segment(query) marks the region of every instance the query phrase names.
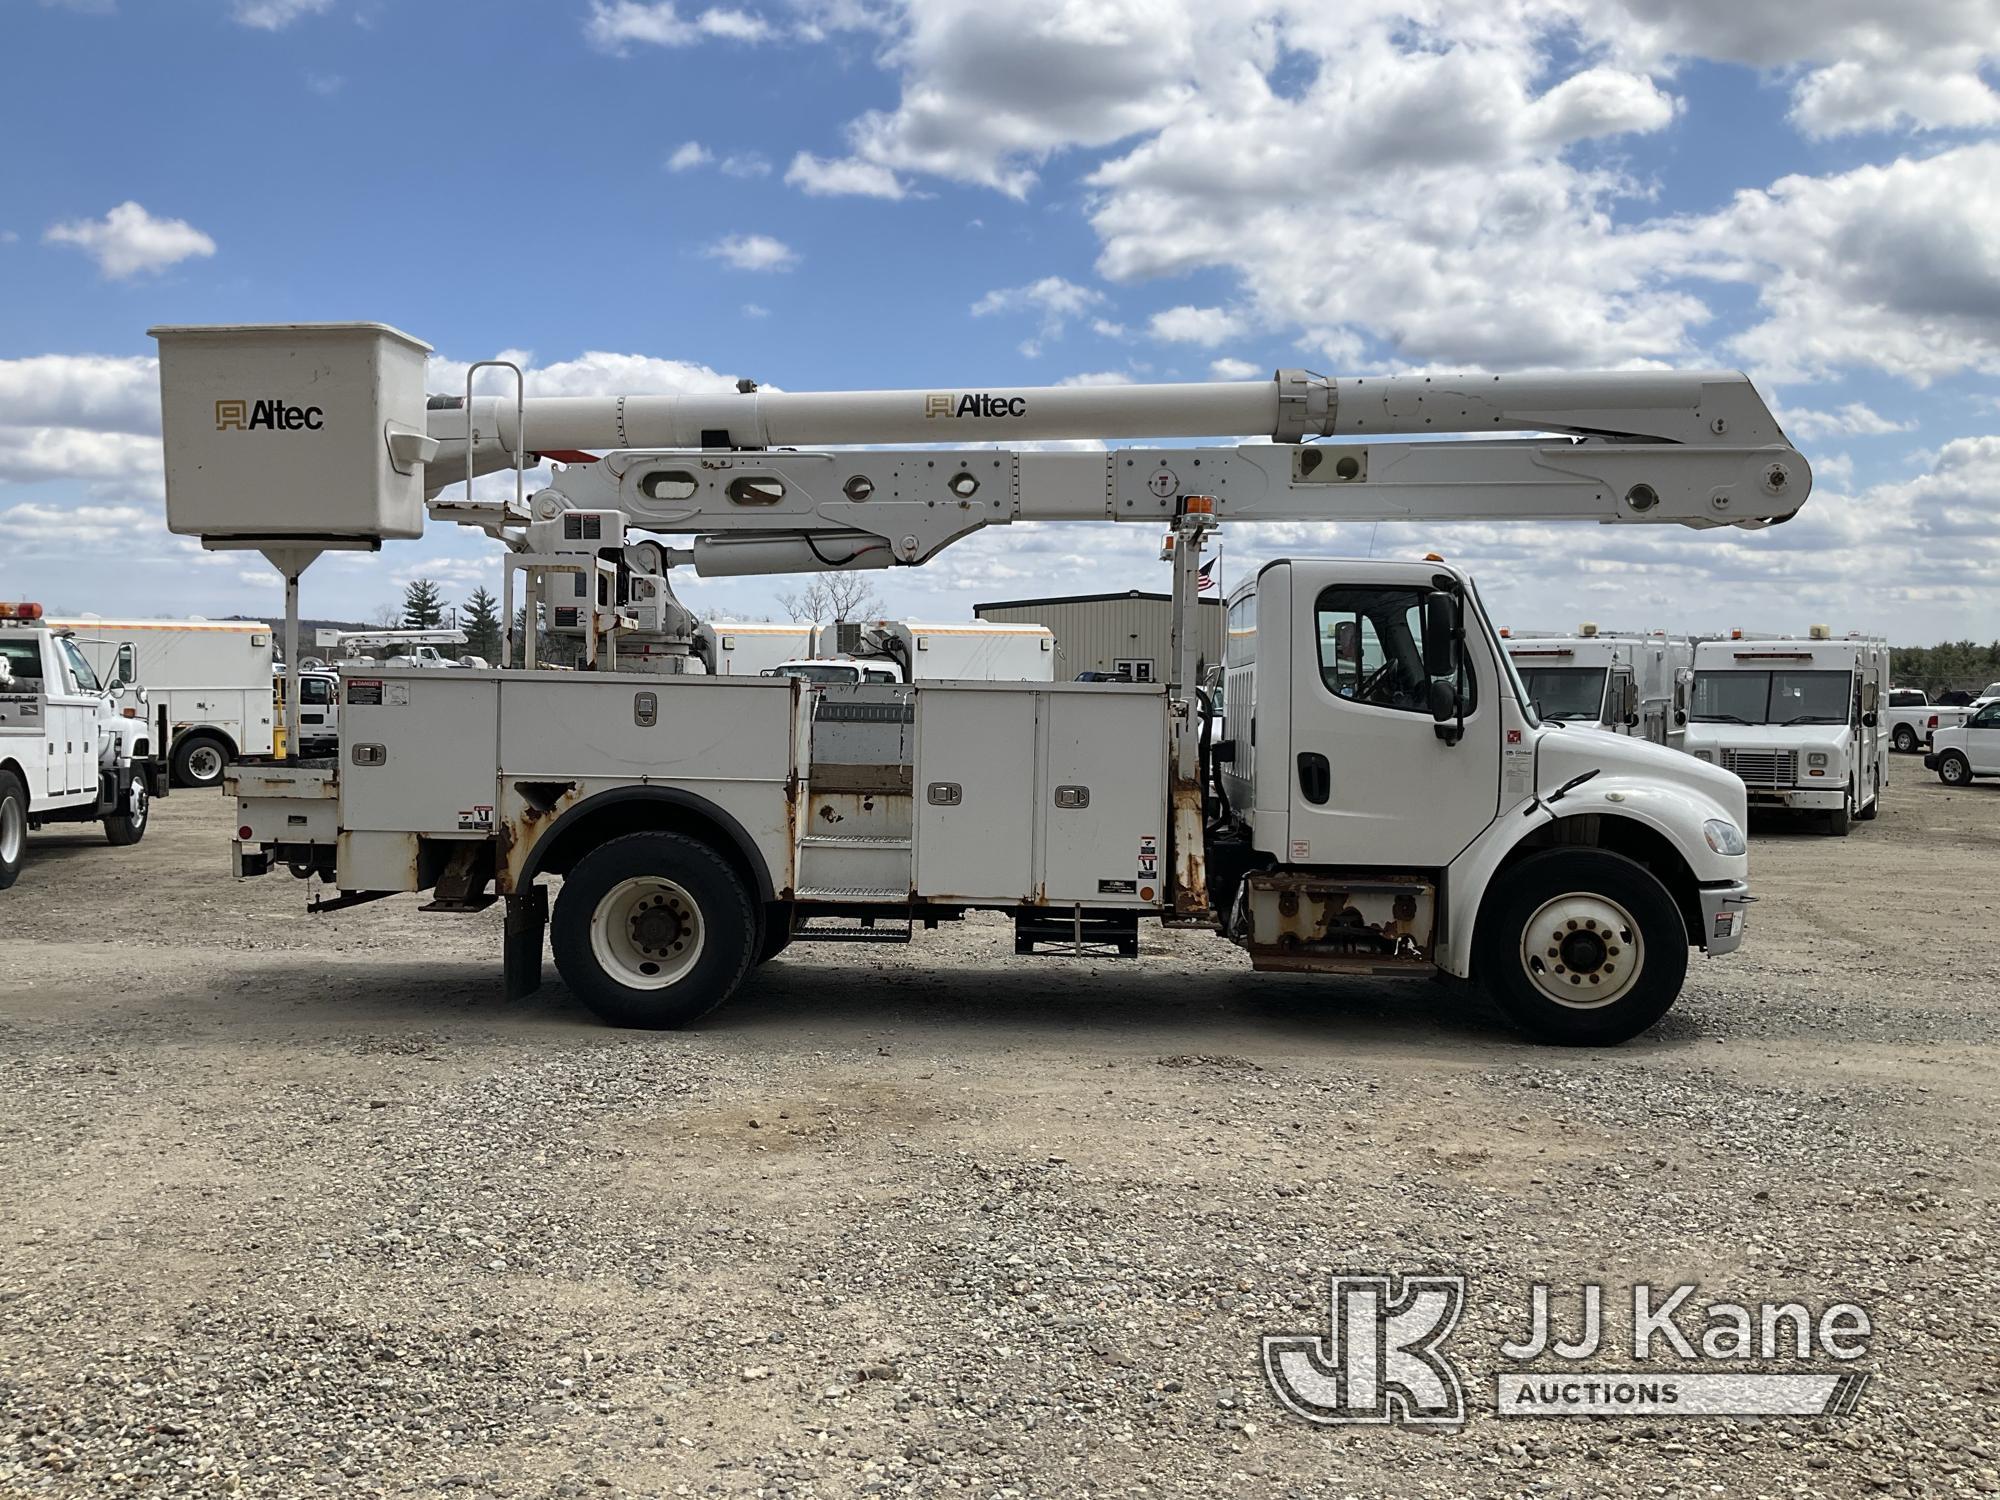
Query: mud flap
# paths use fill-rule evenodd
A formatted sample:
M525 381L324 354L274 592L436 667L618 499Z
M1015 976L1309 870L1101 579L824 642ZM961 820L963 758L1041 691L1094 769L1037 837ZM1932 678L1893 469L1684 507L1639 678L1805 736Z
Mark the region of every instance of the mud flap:
M533 885L525 893L506 896L503 944L503 983L505 1000L512 1001L526 997L539 989L543 981L543 961L548 913L547 891L543 886Z

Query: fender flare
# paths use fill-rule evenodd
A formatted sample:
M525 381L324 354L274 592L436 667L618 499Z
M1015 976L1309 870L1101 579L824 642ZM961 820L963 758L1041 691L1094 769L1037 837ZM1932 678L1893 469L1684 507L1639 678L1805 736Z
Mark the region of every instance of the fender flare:
M647 805L688 812L716 826L729 839L734 852L755 881L757 900L768 903L778 898L764 860L746 829L733 815L707 799L679 788L633 784L596 793L562 812L537 839L515 884L516 891L524 890L542 875L548 853L560 844L564 836L585 821L618 806Z

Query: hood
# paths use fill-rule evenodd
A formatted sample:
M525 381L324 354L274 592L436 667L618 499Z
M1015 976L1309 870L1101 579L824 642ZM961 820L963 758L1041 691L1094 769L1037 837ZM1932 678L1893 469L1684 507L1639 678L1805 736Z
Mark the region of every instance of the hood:
M1779 750L1795 749L1840 750L1852 729L1846 724L1748 725L1691 721L1686 727L1687 748Z
M1576 776L1593 769L1600 773L1587 787L1607 786L1629 778L1636 785L1655 785L1676 789L1717 804L1740 828L1745 826L1746 794L1743 782L1732 772L1673 749L1638 738L1607 731L1572 727L1544 730L1538 740L1536 790L1545 796Z

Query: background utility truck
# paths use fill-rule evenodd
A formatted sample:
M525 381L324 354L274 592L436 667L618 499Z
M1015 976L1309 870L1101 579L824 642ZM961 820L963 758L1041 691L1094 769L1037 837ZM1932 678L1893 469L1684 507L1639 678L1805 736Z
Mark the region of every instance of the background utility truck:
M1856 635L1834 638L1826 626L1814 625L1807 637L1742 637L1698 641L1686 751L1741 776L1753 807L1823 812L1827 832L1846 837L1852 820L1876 818L1887 777L1887 736L1880 720L1880 701L1889 676L1889 648L1882 639Z
M170 525L211 545L255 546L280 565L295 618L297 577L316 549L421 532L425 509L505 536L504 619L519 577L529 606L584 576L588 672L348 673L336 764L238 772L240 874L285 867L339 888L321 909L427 890L435 913L507 903L503 967L512 994L539 985L550 876L564 877L551 940L563 978L602 1017L622 1025L684 1025L729 997L753 966L800 940L895 940L977 908L1010 914L1019 949L1134 949L1143 919L1206 929L1243 948L1260 971L1477 977L1523 1027L1554 1042L1611 1043L1645 1029L1679 994L1691 946L1725 954L1742 942L1748 890L1743 783L1719 769L1626 737L1581 733L1538 721L1468 577L1441 562L1289 561L1268 565L1234 601L1227 741L1206 734L1196 691L1199 556L1221 522L1423 516L1762 525L1795 513L1811 473L1742 375L1669 373L1336 380L1285 370L1267 384L705 396L425 400L425 345L381 324L159 330ZM922 564L960 536L1018 520L1140 522L1175 534L1173 683L924 682L810 690L789 680L683 674L693 617L672 598L670 568L726 574ZM247 388L314 402L324 420L284 434L219 429L214 404ZM564 468L532 501L475 501L473 474L623 442L628 446ZM951 443L1267 431L1271 443L1077 452ZM1382 433L1480 433L1468 441L1396 441ZM632 529L692 538L687 546L630 540Z
M818 628L815 649L821 657L840 656L891 664L902 681L933 680L1053 681L1055 676L1054 634L1043 625L971 623L935 624L892 620L844 621Z
M813 654L815 627L809 623L782 624L769 622L710 621L699 624L693 633L692 653L708 674L720 676L759 676L791 661L808 658Z
M163 744L174 784L185 787L218 787L229 762L273 757L276 752L277 711L273 691L273 630L268 623L239 621L111 620L87 616L49 621L54 628L68 630L101 681L114 675L121 653L130 652L146 690L155 725L154 742Z
M113 656L113 676L102 680L75 639L44 621L39 604L0 604L0 890L14 885L25 860L28 831L51 823L100 821L112 845L132 845L145 835L151 797L166 794L167 768L154 754L153 730L132 649Z
M1539 713L1546 718L1603 728L1678 749L1684 738L1693 661L1692 643L1657 632L1638 634L1601 632L1588 621L1571 637L1512 637L1505 647Z

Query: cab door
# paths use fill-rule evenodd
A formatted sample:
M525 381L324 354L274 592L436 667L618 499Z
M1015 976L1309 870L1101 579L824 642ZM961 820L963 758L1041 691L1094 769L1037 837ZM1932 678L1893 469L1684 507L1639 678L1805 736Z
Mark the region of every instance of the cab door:
M95 793L98 784L99 720L102 703L101 686L88 662L70 639L59 637L55 639L58 673L51 687L61 686L61 693L50 693L50 736L62 761L63 792L70 794ZM56 777L52 755L51 790Z
M2000 774L2000 701L1988 704L1969 719L1964 730L1967 757L1974 771L1981 774Z
M1497 676L1483 630L1469 620L1461 666L1462 735L1442 733L1431 712L1433 680L1425 663L1425 600L1433 591L1434 571L1420 566L1374 565L1361 568L1294 562L1291 592L1290 775L1289 840L1282 857L1293 865L1436 868L1447 866L1496 816L1501 786L1500 699Z

